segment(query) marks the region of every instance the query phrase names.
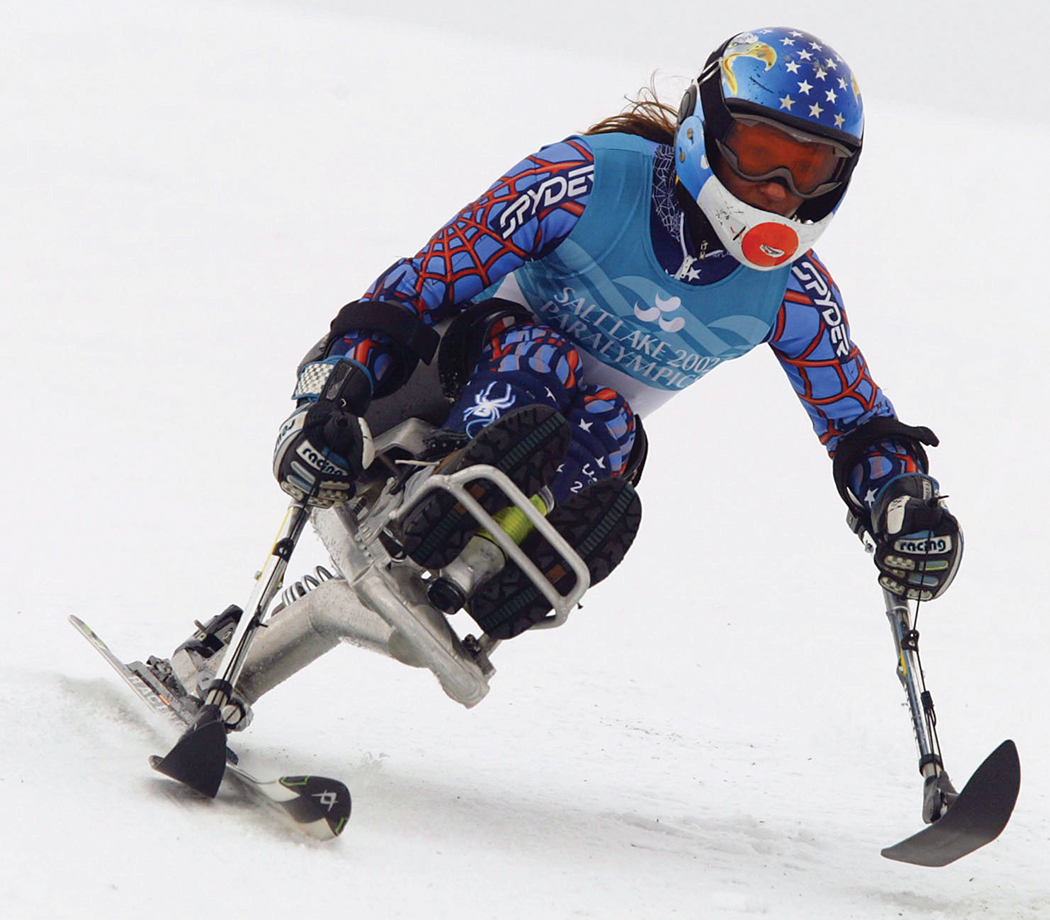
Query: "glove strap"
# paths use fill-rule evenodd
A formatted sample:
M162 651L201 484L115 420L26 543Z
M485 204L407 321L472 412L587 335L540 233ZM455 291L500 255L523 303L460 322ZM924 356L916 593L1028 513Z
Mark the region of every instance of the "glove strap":
M334 403L338 407L361 417L365 414L372 398L372 385L369 373L355 361L340 357L305 365L301 370L293 396L295 400L305 399L316 402Z

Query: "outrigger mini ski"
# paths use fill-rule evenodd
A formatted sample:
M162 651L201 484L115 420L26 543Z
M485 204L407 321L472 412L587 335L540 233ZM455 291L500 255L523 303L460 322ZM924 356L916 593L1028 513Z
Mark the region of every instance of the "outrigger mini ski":
M233 697L235 686L258 628L263 624L269 605L280 589L288 562L311 511L305 501L292 501L264 567L257 577L255 587L225 651L221 670L211 683L191 726L166 756L150 758L153 768L212 798L216 795L227 767L226 748L227 726L221 710Z
M225 773L234 777L253 797L272 808L306 834L319 839L329 839L341 833L350 817L351 803L349 791L341 781L319 776L283 776L271 781L259 780L239 765L237 755L224 744ZM162 727L171 727L183 732L193 723L195 712L172 694L147 664L136 661L126 664L118 658L87 624L75 616L70 616L70 622L93 646L162 723Z
M956 792L944 768L936 728L936 717L931 694L926 688L918 651L919 632L914 628L908 601L885 590L886 612L892 628L898 660L897 673L906 693L919 754L919 770L924 779L923 819L929 827L881 851L883 857L922 866L942 867L989 843L998 837L1010 819L1020 789L1020 766L1016 747L1012 741L1006 740L984 761L961 791Z

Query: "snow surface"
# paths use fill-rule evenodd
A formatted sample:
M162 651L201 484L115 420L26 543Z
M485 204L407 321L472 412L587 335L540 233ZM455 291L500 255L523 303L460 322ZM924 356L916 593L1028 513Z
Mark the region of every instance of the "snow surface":
M547 3L534 18L489 6L475 28L455 3L447 23L417 2L369 19L352 3L223 0L4 3L0 33L1 374L7 395L0 668L0 915L6 918L127 918L153 915L570 918L1050 918L1050 763L1045 554L1048 348L1046 87L1031 84L1038 49L1025 46L1037 5L997 2L969 20L959 4L946 34L918 4L797 4L797 22L833 40L863 74L870 134L854 190L820 250L845 291L856 338L905 421L933 426L943 440L933 465L967 531L967 559L949 596L922 611L923 651L949 769L960 783L1005 736L1019 745L1025 779L1013 822L997 843L942 871L883 861L878 849L920 828L920 781L874 569L844 524L827 461L775 360L762 350L716 372L651 418L643 533L621 568L560 631L526 635L498 649L492 694L472 712L449 702L430 675L345 646L264 698L240 747L284 772L323 772L346 779L354 794L353 822L338 843L312 844L228 790L206 803L148 771L146 756L161 746L135 701L65 621L75 611L127 658L166 653L201 619L245 597L286 504L270 478L269 456L298 360L339 308L523 154L612 112L657 68L671 99L707 47L734 30L786 18L770 1L720 9L662 38L647 21L628 46L631 14L615 4ZM313 538L292 563L298 573L325 559ZM1015 30L1005 45L988 40L998 23ZM926 93L899 84L903 64Z

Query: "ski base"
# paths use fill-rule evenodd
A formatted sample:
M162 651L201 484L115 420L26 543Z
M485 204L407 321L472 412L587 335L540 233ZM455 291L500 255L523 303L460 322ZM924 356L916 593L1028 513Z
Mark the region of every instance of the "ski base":
M225 728L219 725L225 750L225 761L217 779L212 775L205 784L208 788L199 791L213 797L223 776L231 776L255 798L275 811L299 830L317 839L330 839L341 834L349 819L351 811L351 796L344 783L330 778L314 776L283 776L271 781L260 780L239 766L236 754L225 745ZM100 637L78 617L71 615L69 620L154 714L161 717L169 726L185 732L193 726L197 713L187 707L162 687L147 680L148 669L139 662L125 663L116 657ZM150 757L151 766L171 775L163 766L170 756L164 758ZM172 773L181 771L169 765Z
M1000 745L980 766L960 793L957 799L939 819L923 830L890 847L884 848L880 853L887 858L920 866L943 867L991 842L999 836L1010 819L1020 789L1020 766L1017 750L1013 741L1007 740Z

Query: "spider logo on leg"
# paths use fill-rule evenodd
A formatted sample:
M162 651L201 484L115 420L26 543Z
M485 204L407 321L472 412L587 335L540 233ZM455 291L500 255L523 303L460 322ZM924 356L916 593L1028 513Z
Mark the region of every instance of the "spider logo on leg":
M466 433L473 438L482 429L486 427L501 416L502 412L515 404L516 400L509 384L505 384L505 395L493 398L492 394L493 388L497 385L494 381L474 397L474 405L463 412L463 419L467 422Z

